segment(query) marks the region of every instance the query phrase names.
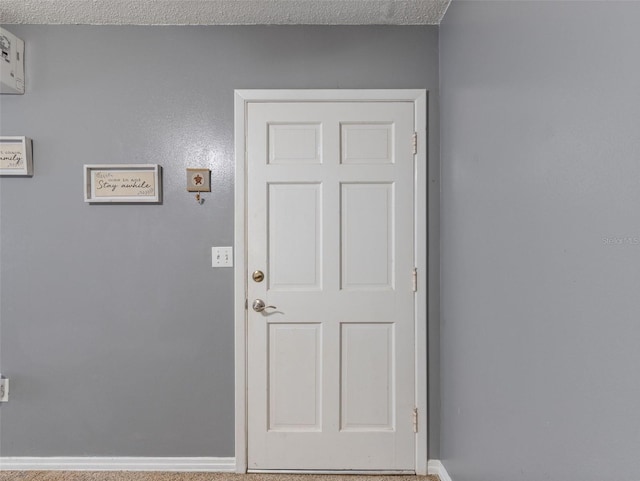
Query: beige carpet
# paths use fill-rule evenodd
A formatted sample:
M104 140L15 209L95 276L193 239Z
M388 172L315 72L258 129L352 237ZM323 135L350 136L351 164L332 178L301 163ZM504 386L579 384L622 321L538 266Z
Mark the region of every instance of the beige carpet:
M75 472L53 471L0 471L0 481L340 481L344 480L349 481L439 481L438 476L413 476L401 475L387 476L337 475L303 475L289 474L285 475L271 474L248 474L242 475L223 473L174 473L152 472Z

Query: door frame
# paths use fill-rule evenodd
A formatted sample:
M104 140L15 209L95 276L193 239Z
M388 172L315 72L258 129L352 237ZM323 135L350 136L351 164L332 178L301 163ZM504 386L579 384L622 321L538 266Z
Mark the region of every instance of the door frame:
M417 270L417 291L415 297L415 401L419 413L416 437L415 468L418 475L427 475L427 388L428 359L427 350L427 301L428 297L427 270L427 176L428 164L427 111L428 91L420 89L385 90L235 90L234 113L235 159L234 240L234 296L235 390L235 460L237 473L247 473L248 460L247 345L247 282L246 261L247 257L246 202L246 149L248 104L255 102L314 102L333 101L412 102L414 106L414 119L417 136L417 152L414 158L415 167L414 220L414 253Z

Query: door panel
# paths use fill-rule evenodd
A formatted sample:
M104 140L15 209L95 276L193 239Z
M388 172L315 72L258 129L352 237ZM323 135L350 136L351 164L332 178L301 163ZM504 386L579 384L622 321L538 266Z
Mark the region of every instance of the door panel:
M321 405L322 393L321 370L322 365L321 334L322 325L318 324L302 324L290 323L284 324L270 323L269 328L268 353L269 359L268 371L269 381L268 393L269 411L269 431L321 431ZM295 384L289 381L296 379Z
M394 270L393 261L394 225L393 218L394 188L393 183L342 183L341 188L341 243L342 289L358 289L362 290L373 289L393 289L393 278Z
M321 128L320 124L291 123L283 124L269 123L268 127L269 135L268 141L269 147L269 164L318 164L321 160Z
M267 227L268 237L268 281L270 290L321 290L321 259L321 220L321 185L316 183L302 184L289 183L289 184L274 183L268 185L268 222Z
M248 277L247 349L248 409L248 466L250 470L413 470L415 466L415 437L412 420L415 397L414 351L413 230L414 159L411 147L414 114L412 102L277 102L248 104L247 117L247 270L263 270L266 280L257 283ZM270 307L258 313L250 307L254 299L262 299Z
M341 431L393 431L395 427L395 403L396 393L395 384L394 323L341 323Z
M387 164L393 162L393 123L341 123L341 138L342 152L341 163L346 164Z

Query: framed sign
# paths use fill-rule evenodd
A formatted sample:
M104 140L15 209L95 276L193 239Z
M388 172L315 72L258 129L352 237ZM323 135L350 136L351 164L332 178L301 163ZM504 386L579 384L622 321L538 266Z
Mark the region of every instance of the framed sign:
M0 139L0 176L33 176L32 150L32 143L31 139L23 136L2 136Z
M161 167L156 164L105 164L101 165L84 165L84 183L85 187L84 200L89 203L162 203L162 188Z

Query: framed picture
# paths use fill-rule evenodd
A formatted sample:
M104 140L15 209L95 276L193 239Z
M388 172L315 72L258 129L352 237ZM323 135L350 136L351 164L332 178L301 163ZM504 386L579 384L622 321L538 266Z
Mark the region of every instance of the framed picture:
M84 201L90 203L162 203L162 189L161 166L154 164L104 164L100 165L84 165Z
M33 176L32 148L32 142L30 138L22 136L2 136L0 139L0 176Z
M209 169L193 168L187 168L187 192L210 192L211 190L210 184L211 172Z

